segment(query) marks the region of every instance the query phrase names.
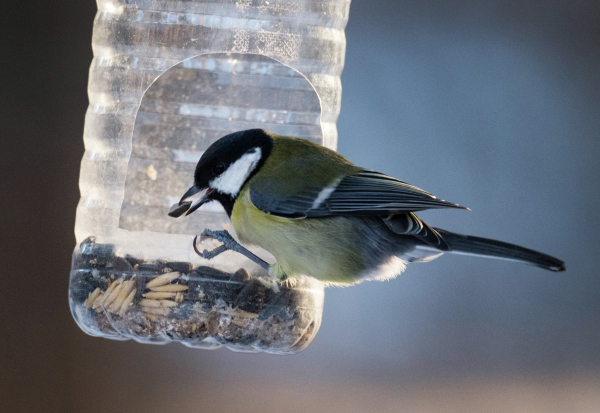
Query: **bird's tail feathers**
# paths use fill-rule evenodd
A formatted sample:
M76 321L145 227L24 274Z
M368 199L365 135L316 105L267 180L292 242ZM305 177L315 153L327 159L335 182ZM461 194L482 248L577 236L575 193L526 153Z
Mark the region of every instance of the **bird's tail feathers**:
M566 267L564 262L554 257L536 251L512 244L495 240L484 238L453 233L439 228L434 228L443 238L450 247L450 252L460 254L482 256L501 259L517 261L532 265L555 272L565 271Z

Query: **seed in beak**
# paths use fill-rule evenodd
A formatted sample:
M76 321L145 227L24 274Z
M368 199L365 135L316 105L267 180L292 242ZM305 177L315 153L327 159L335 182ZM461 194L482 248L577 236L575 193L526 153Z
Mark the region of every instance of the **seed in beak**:
M192 201L185 201L180 204L178 203L173 204L173 205L168 213L168 215L175 218L179 217L189 210L190 206L192 205Z

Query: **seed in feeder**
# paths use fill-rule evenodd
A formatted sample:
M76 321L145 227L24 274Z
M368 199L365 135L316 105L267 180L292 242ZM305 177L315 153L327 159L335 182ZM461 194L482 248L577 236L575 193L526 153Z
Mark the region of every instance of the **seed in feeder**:
M133 291L131 291L122 304L119 313L120 316L123 317L129 308L131 303L133 302L136 292L134 289Z
M258 318L258 314L249 312L239 309L236 310L238 311L236 315L243 318L250 318L250 319L254 318Z
M177 292L175 298L175 302L179 303L183 302L183 299L184 297L182 292Z
M90 243L85 241L80 245L81 251L81 258L86 262L93 267L97 267L98 266L102 267L106 265L108 261L114 254L114 245L110 244L97 244L94 242Z
M145 274L147 275L160 274L164 273L165 266L161 261L157 261L150 263L143 263L139 264L135 267L135 271L139 273ZM172 271L167 271L170 272Z
M150 290L154 292L176 292L185 291L189 288L187 286L180 284L167 284L169 285L165 285L156 287L151 287Z
M190 206L191 208L192 202L190 201L186 201L180 204L178 203L173 204L173 205L170 210L169 209L168 215L175 218L179 217L189 210Z
M158 316L153 314L147 313L147 318L152 321L157 322L161 320L161 317Z
M177 306L177 303L173 301L167 300L142 299L139 303L141 306L148 307L173 307Z
M164 299L168 298L175 297L177 293L173 292L148 292L150 293L143 294L143 297L150 299Z
M142 308L142 309L145 313L150 314L157 315L161 315L165 316L169 314L171 310L169 308L143 307Z
M231 323L241 327L244 327L248 325L250 319L242 318L235 318L231 320Z
M133 272L134 270L133 266L125 259L121 257L115 256L110 259L110 260L107 264L107 268L109 268L112 270L118 271L122 273L125 272Z
M109 308L109 307L116 299L120 293L123 288L124 284L123 283L119 283L119 284L112 292L104 301L102 304L105 308Z
M263 309L259 315L259 319L264 320L274 316L284 321L291 321L294 315L289 309L297 307L299 304L294 302L295 295L294 290L287 288L281 288L280 292L274 293L269 289L264 290L268 293L268 298L265 294Z
M142 299L141 301L140 299L139 305L145 307L160 307L160 301L152 299Z
M135 279L136 299L141 299L143 291L147 288L146 287L147 277L143 276L137 276Z
M231 276L230 280L236 282L240 283L244 283L250 280L252 278L251 277L246 269L242 268L240 268Z
M188 285L192 291L197 291L206 294L204 298L205 309L213 305L219 298L227 303L233 302L241 289L243 285L237 282L232 282L232 274L207 266L199 266L190 273L190 279ZM198 286L194 289L194 285Z
M234 306L240 309L248 312L257 314L261 312L265 295L265 287L258 279L253 279L244 286L238 295L235 301Z
M111 284L105 292L99 296L92 306L93 309L96 309L103 305L105 300L113 291L117 286L118 282L112 282Z
M100 288L96 288L89 296L86 300L85 303L86 308L91 308L93 304L97 298L100 294L101 291Z
M123 286L117 297L108 310L112 313L118 313L124 301L134 287L135 280L128 280L130 281L122 282Z
M258 314L245 311L238 308L233 308L235 309L224 309L217 311L220 313L242 318L257 318Z
M129 254L126 254L124 258L129 262L131 266L135 267L136 265L143 264L144 260L139 258L137 258Z
M96 237L92 235L93 236L89 236L81 242L80 247L80 249L83 249L86 244L95 244L97 239Z
M188 262L187 262L166 261L165 265L170 271L168 272L174 271L183 272L181 273L186 273L190 272L193 268L193 267L192 263Z
M167 273L159 276L150 281L146 284L146 288L149 288L161 286L168 284L178 278L179 278L180 274L179 272L170 272L172 273Z

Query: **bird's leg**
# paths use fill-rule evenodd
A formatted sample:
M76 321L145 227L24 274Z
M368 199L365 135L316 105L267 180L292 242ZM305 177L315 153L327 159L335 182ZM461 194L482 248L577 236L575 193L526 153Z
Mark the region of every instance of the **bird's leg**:
M245 256L263 268L269 270L269 264L239 244L226 230L218 231L214 231L207 229L205 229L200 236L200 240L202 241L207 238L213 238L223 243L224 244L210 251L205 249L202 253L198 250L196 243L198 236L195 237L193 243L193 247L196 253L203 258L207 259L211 259L220 254L228 250L231 250L239 253Z

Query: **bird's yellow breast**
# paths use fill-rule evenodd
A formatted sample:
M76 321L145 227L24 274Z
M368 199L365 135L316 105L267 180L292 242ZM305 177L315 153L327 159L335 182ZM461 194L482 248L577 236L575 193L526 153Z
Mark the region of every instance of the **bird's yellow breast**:
M360 251L360 242L350 220L343 217L335 217L324 219L302 219L294 220L281 218L262 212L253 205L250 198L250 192L246 186L240 193L234 205L231 217L232 224L241 242L258 246L268 251L276 258L277 262L273 267L274 274L278 277L294 277L300 275L309 275L322 281L346 283L357 281L360 273L365 270Z

